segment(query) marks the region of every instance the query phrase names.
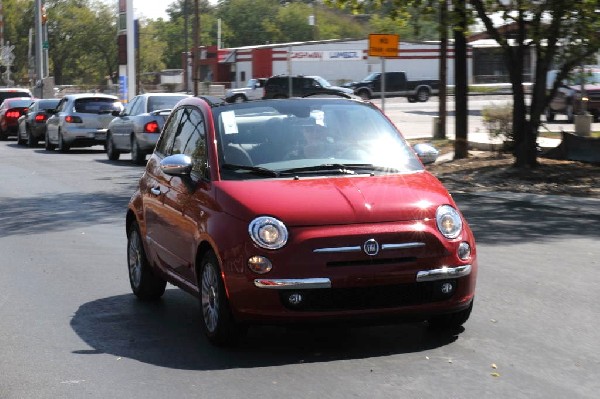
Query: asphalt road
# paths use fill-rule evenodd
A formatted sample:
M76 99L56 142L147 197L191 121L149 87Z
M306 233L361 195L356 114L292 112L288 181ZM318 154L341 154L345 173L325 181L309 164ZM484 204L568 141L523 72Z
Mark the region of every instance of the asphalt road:
M255 327L237 349L220 349L210 346L201 333L196 299L171 286L160 303L140 303L130 292L126 267L125 207L143 168L132 166L127 155L117 162L108 161L101 148L74 150L67 154L18 147L15 141L0 142L0 346L0 399L75 398L321 398L597 398L600 384L597 374L600 367L600 308L598 290L600 202L516 195L454 195L478 238L480 270L474 312L460 335L430 333L422 323L389 326L308 328Z

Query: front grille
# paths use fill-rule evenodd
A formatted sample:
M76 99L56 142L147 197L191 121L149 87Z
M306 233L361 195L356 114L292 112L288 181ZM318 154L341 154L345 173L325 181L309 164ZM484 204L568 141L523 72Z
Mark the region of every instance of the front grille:
M339 261L335 261L327 262L327 267L357 266L367 266L390 265L396 265L398 264L415 262L417 261L417 257L404 257L402 258L372 258L357 260Z
M450 299L457 288L457 280L443 280L439 281L380 286L322 289L294 290L284 290L280 292L280 300L286 308L297 311L333 311L378 309L425 304ZM443 294L441 288L443 283L451 283L454 288L450 294ZM300 294L303 299L297 304L291 304L289 298L294 294Z

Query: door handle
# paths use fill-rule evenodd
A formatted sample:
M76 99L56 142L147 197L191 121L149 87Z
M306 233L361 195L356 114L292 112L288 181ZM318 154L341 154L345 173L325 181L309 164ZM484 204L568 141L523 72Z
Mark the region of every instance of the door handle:
M156 196L160 195L161 191L160 188L156 187L152 187L150 190L150 192L154 195L158 195Z

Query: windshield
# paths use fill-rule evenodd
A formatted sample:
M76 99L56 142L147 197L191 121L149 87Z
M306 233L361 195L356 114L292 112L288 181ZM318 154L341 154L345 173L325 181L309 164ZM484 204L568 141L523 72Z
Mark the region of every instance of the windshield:
M75 100L74 107L74 112L81 113L88 113L92 114L109 113L113 111L121 111L122 107L121 103L117 99L103 98L94 97L92 98L83 98Z
M181 96L152 96L148 98L148 112L151 112L159 110L171 109L174 108L177 103L188 96L183 95Z
M582 74L578 74L571 77L569 81L569 85L590 84L595 85L600 83L600 71L586 72Z
M408 144L394 127L375 106L350 100L336 99L297 99L282 101L273 100L256 103L243 103L214 109L222 179L232 179L341 174L352 175L361 174L402 173L423 170L422 165Z
M367 77L366 76L363 80L363 82L370 82L376 80L376 78L381 74L377 72L369 74Z
M312 77L323 87L331 87L332 85L325 79L319 76L314 76L316 77Z

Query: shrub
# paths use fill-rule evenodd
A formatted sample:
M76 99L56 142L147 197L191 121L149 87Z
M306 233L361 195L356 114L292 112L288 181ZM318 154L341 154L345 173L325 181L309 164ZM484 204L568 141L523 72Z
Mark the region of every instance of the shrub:
M506 104L499 105L493 104L482 109L482 117L484 125L488 131L490 138L495 139L501 139L504 144L503 150L511 150L514 142L514 133L512 124L513 120L512 111L513 107L511 103L504 103Z

